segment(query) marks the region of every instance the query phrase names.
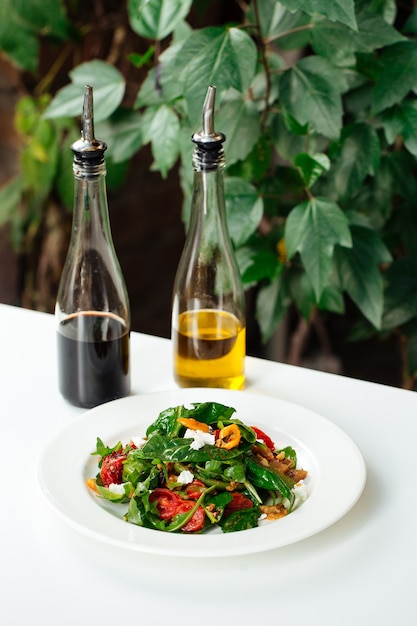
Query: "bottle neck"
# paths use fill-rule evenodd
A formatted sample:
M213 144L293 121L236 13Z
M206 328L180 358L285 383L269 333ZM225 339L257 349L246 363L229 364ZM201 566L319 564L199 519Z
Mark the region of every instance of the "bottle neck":
M97 162L85 162L81 163L78 159L74 159L73 169L74 179L74 203L73 226L73 235L80 239L84 246L96 247L97 242L103 238L111 241L105 178L106 178L106 168L104 160Z
M201 143L196 142L193 154L193 165L196 172L214 172L223 170L225 166L225 157L223 148L221 143L217 143L211 148Z

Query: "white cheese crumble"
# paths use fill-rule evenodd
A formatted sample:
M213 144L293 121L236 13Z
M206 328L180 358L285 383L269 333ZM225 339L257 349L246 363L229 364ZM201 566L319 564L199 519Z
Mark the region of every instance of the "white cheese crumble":
M177 482L184 485L189 484L194 480L194 475L188 470L182 470L177 479Z
M297 507L305 501L308 497L308 491L305 484L303 480L301 480L294 486L293 490L295 497L294 505L293 509Z
M295 497L294 502L292 509L293 510L299 507L309 496L308 491L303 480L301 480L293 486L293 492ZM283 498L282 503L285 507L285 508L290 509L290 503L287 498Z
M215 437L213 434L202 432L204 431L187 429L184 435L184 438L192 438L193 440L189 447L192 449L197 450L201 448L205 445L214 445L215 441Z
M113 493L117 495L122 495L125 493L124 488L124 483L118 484L112 483L108 486L108 490Z

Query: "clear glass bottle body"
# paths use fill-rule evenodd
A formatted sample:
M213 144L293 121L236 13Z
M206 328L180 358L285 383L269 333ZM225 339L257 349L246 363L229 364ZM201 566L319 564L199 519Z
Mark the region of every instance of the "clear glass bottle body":
M130 391L130 311L126 287L114 248L110 229L105 182L106 169L104 158L79 163L74 158L74 181L75 191L72 233L58 291L55 312L57 324L59 389L64 397L73 404L87 408L128 395Z
M177 383L183 387L216 387L240 390L244 385L244 364L246 349L246 333L244 292L227 227L224 198L223 167L225 162L222 149L215 167L207 168L195 159L194 190L189 227L183 252L179 264L174 285L172 313L172 339L174 355L174 375Z

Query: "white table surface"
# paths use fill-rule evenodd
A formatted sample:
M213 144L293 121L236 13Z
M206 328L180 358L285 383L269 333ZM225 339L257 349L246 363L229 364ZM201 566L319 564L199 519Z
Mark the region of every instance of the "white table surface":
M37 483L37 469L40 453L50 439L83 411L65 403L57 390L55 328L53 316L0 304L0 438L1 444L0 623L9 626L120 624L124 623L172 626L195 623L199 626L218 624L283 624L316 626L413 625L417 624L417 498L415 482L417 431L417 394L408 391L248 357L246 366L248 391L279 397L310 408L340 426L358 445L367 464L367 482L362 496L353 509L333 526L301 542L260 554L223 558L177 558L143 554L106 544L73 530L46 502ZM169 340L133 333L131 341L132 394L176 388L171 373L171 348Z

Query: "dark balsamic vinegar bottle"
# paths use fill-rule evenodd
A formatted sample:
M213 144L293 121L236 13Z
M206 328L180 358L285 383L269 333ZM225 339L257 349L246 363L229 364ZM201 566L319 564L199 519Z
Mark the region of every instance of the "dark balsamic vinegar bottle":
M202 130L193 135L192 140L195 145L193 157L194 175L194 187L189 226L183 252L177 270L173 291L172 314L172 340L174 356L174 376L180 387L217 387L229 389L242 389L245 380L244 367L246 347L246 329L244 292L227 226L225 209L223 171L225 164L223 145L226 136L214 130L214 116L215 86L209 86L203 108Z
M130 312L127 291L112 239L109 221L105 178L106 170L104 155L107 145L95 139L93 115L93 91L91 86L85 86L81 139L72 144L74 184L74 209L71 239L58 290L55 314L57 325L58 365L58 377L60 393L71 403L77 406L88 408L128 395L130 391Z

